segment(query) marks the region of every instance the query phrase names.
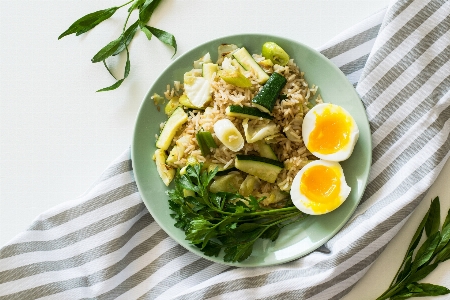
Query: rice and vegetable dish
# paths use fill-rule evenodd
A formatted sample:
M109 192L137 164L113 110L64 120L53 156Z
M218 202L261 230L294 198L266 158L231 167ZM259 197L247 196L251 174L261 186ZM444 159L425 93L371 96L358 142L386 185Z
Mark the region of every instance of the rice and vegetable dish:
M268 41L262 47L261 54L250 54L245 48L230 44L218 45L217 61L213 62L210 52L193 62L193 68L184 74L183 80L169 84L163 98L156 94L152 97L156 104L165 98L168 102L163 109L169 119L160 125L161 131L156 137L156 150L153 157L160 177L167 186L173 181L175 187L168 192L170 209L174 212L175 226L185 231L187 239L207 256L216 256L224 249L224 262L242 261L251 254L254 242L259 238L267 238L275 241L284 226L303 219L308 214L323 214L338 208L349 194L350 190L345 181L343 171L338 162L346 159L350 156L359 134L355 121L343 108L322 101L317 86L309 84L293 59L278 45Z

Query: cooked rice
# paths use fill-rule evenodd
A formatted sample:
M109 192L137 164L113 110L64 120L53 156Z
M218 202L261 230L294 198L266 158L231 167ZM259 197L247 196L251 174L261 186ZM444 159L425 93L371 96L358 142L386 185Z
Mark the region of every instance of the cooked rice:
M251 106L251 100L259 91L262 87L251 72L245 72L245 76L249 78L253 84L253 88L240 88L227 83L214 73L212 82L213 98L205 110L196 110L190 111L188 120L173 139L172 145L181 140L185 148L183 155L174 163L174 167L181 168L187 165L193 159L198 162L207 162L219 164L224 164L224 168L233 167L236 154L256 154L255 144L245 143L244 148L237 152L231 151L220 142L214 133L214 123L221 119L226 118L233 122L244 138L245 136L242 124L242 119L226 116L225 110L230 104L245 106ZM270 143L279 160L283 162L285 166L274 184L262 181L254 195L259 196L267 196L277 190L289 192L294 177L307 163L309 159L314 159L303 143L301 129L304 114L309 110L308 106L313 97L317 94L318 87L314 85L310 86L304 79L304 75L291 58L286 66L275 65L269 69L265 68L267 73L277 72L283 75L288 81L280 93L286 96L283 100L278 99L272 113L280 133L264 140ZM195 135L200 130L210 131L219 147L212 150L212 154L207 158L203 157L199 148ZM180 82L176 81L172 89L169 85L164 95L169 100L182 94L183 88ZM322 103L322 98L318 94L313 102ZM264 57L257 55L252 55L258 63ZM268 197L264 204L269 205L273 203L273 196L271 201ZM251 120L248 122L267 122L262 120Z

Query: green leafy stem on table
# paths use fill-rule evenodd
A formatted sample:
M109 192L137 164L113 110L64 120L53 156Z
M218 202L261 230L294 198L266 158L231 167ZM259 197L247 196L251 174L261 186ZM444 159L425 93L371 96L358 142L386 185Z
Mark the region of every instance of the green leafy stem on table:
M432 201L429 209L421 222L412 239L401 265L389 287L383 294L379 296L376 300L380 300L389 299L393 300L406 299L414 297L433 296L445 295L450 293L449 289L442 286L425 283L418 283L418 281L423 279L435 269L440 263L450 259L450 209L448 213L440 231L439 232L440 222L440 205L439 198L437 197ZM422 237L424 229L427 238L415 253L415 251Z
M68 35L73 34L80 35L92 29L102 22L108 19L119 9L125 6L130 5L128 9L128 14L123 27L122 34L116 39L104 46L91 60L94 63L102 62L108 71L117 81L111 86L103 88L97 91L109 91L118 88L129 74L130 70L130 63L128 46L134 37L139 28L145 34L149 41L153 35L157 37L162 42L174 48L174 55L176 54L177 48L175 37L171 34L163 30L153 27L147 25L153 13L162 0L131 0L125 4L98 11L85 15L76 21L65 31L57 38L60 39ZM126 63L123 78L118 80L114 76L106 64L106 58L117 55L126 50ZM138 18L134 23L127 27L128 22L131 15L134 10L138 10L139 14Z
M202 170L202 164L188 165L185 175L178 174L174 179L175 187L168 191L170 208L173 212L172 217L176 220L175 227L182 229L186 235L186 240L197 247L207 256L218 256L223 248L225 254L223 260L227 262L240 262L248 258L252 252L254 244L259 238L268 239L274 241L278 238L281 228L303 219L307 216L290 203L285 208L264 208L258 203L265 198L247 197L238 194L225 192L213 193L209 191L209 185L217 172L217 168L213 171Z

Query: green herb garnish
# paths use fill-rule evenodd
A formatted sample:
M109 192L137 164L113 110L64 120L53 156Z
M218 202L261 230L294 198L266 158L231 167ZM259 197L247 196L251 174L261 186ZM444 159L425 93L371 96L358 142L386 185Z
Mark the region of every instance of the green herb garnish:
M177 174L174 181L175 185L174 189L168 191L170 208L173 212L172 217L176 220L175 227L179 228L185 232L187 240L199 248L207 256L218 256L222 249L225 253L223 262L240 262L248 258L252 252L255 241L261 238L275 241L278 237L280 230L285 226L303 220L306 216L290 203L286 207L277 209L261 207L258 203L265 198L258 199L252 196L246 197L238 194L222 192L212 194L209 190L209 186L217 172L217 168L213 171L202 170L202 164L188 165L184 175ZM185 194L186 190L191 192Z
M98 90L97 92L114 90L119 87L128 76L130 71L130 63L128 46L138 30L141 30L146 36L150 40L153 35L157 37L162 42L174 48L174 56L177 48L175 37L171 34L160 29L153 27L147 25L154 11L162 0L132 0L120 6L113 7L88 14L75 21L71 26L58 37L58 40L68 35L74 34L78 36L92 29L102 22L110 18L118 9L131 4L128 10L128 14L123 27L122 34L115 40L109 43L100 50L91 60L94 63L102 62L107 70L117 81L113 85ZM122 79L117 80L112 73L106 64L106 58L117 55L126 50L126 56L125 71ZM139 10L139 19L127 28L127 24L131 14L135 10Z
M428 211L421 222L412 239L401 265L389 287L377 300L390 299L394 300L416 297L445 295L450 293L450 289L442 286L425 283L418 283L418 281L424 278L434 270L440 263L450 259L450 209L449 211L440 231L439 232L440 220L440 205L439 198L437 197L432 201ZM424 229L427 238L414 255L416 249L423 234Z

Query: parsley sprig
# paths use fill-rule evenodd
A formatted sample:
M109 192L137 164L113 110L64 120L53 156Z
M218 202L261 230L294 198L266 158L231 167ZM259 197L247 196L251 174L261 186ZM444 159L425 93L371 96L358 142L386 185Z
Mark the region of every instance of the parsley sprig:
M91 61L94 63L102 62L107 70L116 80L113 85L100 89L96 92L107 91L117 89L128 76L130 71L130 57L128 47L138 30L142 31L146 36L149 41L154 36L164 43L174 48L174 56L177 50L177 44L174 36L166 31L147 25L152 15L159 4L163 0L132 0L122 5L100 10L86 15L77 20L65 31L57 38L60 39L66 36L73 34L77 36L87 32L95 27L102 22L110 18L120 8L130 5L127 17L125 21L121 35L116 39L110 42L95 54ZM124 74L122 79L117 80L112 73L106 64L106 59L112 56L115 56L125 51L126 53L126 60ZM134 23L127 27L130 16L135 9L139 13L138 18Z
M176 220L175 227L182 229L186 235L186 239L199 248L207 256L218 256L222 249L225 253L223 260L227 262L240 262L248 258L252 252L254 243L260 238L275 241L278 237L281 229L289 224L303 220L306 216L290 203L285 208L266 208L259 205L264 198L258 198L251 196L247 197L237 194L223 192L215 193L209 192L209 185L217 173L217 169L213 171L202 170L202 164L190 165L186 168L186 173L182 175L178 174L174 180L175 188L168 191L170 208L173 212L172 217Z
M440 263L450 259L450 209L448 213L440 231L439 232L440 222L440 205L439 198L437 197L432 201L429 209L422 220L411 241L401 265L389 287L384 293L377 298L377 300L391 299L392 300L406 299L414 297L433 296L444 295L450 293L450 289L442 286L426 283L418 283L418 281L423 279L435 269ZM415 251L423 235L424 230L427 238L416 252Z

